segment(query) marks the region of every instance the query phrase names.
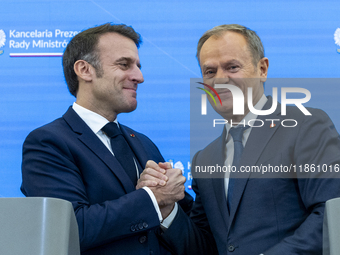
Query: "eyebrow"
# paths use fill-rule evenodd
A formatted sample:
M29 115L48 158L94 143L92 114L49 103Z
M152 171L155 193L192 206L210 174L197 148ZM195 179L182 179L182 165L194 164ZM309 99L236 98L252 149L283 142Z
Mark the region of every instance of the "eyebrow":
M210 68L215 68L211 65L203 65L202 67L202 71L203 70Z
M114 62L118 62L127 61L129 64L134 62L132 58L126 57L122 57L118 59ZM137 65L139 69L141 69L141 65L138 61Z
M237 63L241 65L241 62L239 60L235 59L230 59L232 60L228 60L226 63L223 63L223 67L225 65L234 64L232 63ZM207 64L206 64L202 66L202 70L204 70L210 68L215 68L215 65Z
M241 63L239 60L235 59L231 59L231 60L227 62L227 64L234 63L242 64Z

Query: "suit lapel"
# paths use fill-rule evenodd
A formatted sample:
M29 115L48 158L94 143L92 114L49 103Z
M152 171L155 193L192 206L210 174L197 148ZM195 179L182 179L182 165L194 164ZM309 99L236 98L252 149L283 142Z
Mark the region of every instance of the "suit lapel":
M117 160L100 140L74 110L70 107L63 117L72 129L78 136L78 139L85 145L99 158L100 158L120 181L126 193L132 192L135 188L131 180L125 171Z
M252 166L256 164L267 144L280 125L282 117L279 115L281 106L278 102L276 110L271 115L267 116L258 116L257 119L261 119L265 124L261 127L253 127L250 134L245 147L243 153L240 163L241 166ZM247 183L249 178L250 172L248 173L242 173L242 178L236 178L233 193L230 216L229 225L229 230L235 215L240 202ZM265 110L270 108L272 104L272 98L268 96L268 100L263 109ZM271 121L266 121L266 119L276 119L275 124L277 125L274 127L270 127Z
M223 178L213 178L215 179L211 179L214 190L216 200L218 205L219 205L219 210L223 219L224 223L224 226L228 227L229 217L229 213L227 205L225 189L225 187L224 183L225 179Z
M220 176L219 178L215 178L209 179L207 180L211 180L214 192L214 196L210 198L212 199L215 198L217 203L219 206L219 210L221 214L221 218L223 218L224 224L224 226L228 226L229 219L229 215L226 198L225 188L224 181L225 183L225 178ZM213 146L214 148L218 148L218 153L216 153L213 149L211 156L210 154L208 158L211 160L207 165L218 165L223 166L225 162L224 161L225 156L224 151L225 153L226 139L226 129L224 128L221 136L216 140L214 145Z

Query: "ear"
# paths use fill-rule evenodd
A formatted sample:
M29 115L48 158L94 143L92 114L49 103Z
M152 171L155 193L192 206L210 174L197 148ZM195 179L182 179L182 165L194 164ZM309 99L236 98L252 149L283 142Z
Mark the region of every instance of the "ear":
M93 78L93 75L95 75L95 71L93 67L87 62L83 60L79 60L75 62L74 66L74 70L79 79L81 79L87 82L91 82Z
M261 82L265 82L267 78L267 75L269 66L269 62L268 58L265 57L263 58L258 62L258 66L257 67L260 73L259 73L261 78Z

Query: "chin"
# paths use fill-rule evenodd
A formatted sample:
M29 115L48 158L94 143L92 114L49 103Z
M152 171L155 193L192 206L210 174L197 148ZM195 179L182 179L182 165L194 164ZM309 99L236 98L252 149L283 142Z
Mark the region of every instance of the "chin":
M135 103L128 105L130 106L124 107L126 108L121 111L127 113L134 111L137 107L137 102Z
M220 115L226 119L227 119L226 116L231 116L233 113L233 108L231 107L225 107L222 106L218 107L214 107L214 110Z

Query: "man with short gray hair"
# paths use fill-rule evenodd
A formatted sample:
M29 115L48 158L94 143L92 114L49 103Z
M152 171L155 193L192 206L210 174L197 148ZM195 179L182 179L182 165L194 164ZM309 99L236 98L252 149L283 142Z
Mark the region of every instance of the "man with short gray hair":
M225 88L215 88L214 99L208 97L211 105L227 122L221 136L195 155L192 161L191 171L194 178L192 186L196 194L195 203L189 219L179 208L171 225L163 234L164 240L176 250L176 254L188 254L277 255L322 254L322 226L325 201L340 196L340 180L334 172L324 175L314 172L296 172L288 175L272 174L270 178L262 177L250 172L242 172L242 167L283 166L319 166L340 167L340 143L339 136L328 116L322 110L307 108L312 116L304 115L296 106L287 106L286 114L282 114L279 106L268 115L257 115L250 111L247 98L251 87L252 107L259 111L271 109L273 99L264 95L263 85L267 78L269 60L265 57L261 40L254 31L239 25L222 25L207 31L199 41L197 49L197 58L199 62L206 90L212 92L216 84L230 84L242 91L245 99L243 114L234 114L233 96L230 90ZM196 166L213 166L216 165L236 168L235 172L202 178L199 173L195 173ZM263 122L267 119L280 120L275 122L256 127L247 123L255 119ZM283 118L297 120L298 126L286 127L280 123ZM177 243L174 237L175 231L182 241ZM220 99L222 103L214 103ZM179 226L183 230L178 233Z

